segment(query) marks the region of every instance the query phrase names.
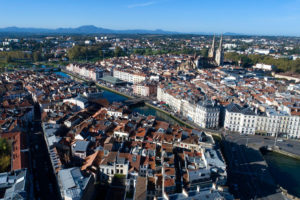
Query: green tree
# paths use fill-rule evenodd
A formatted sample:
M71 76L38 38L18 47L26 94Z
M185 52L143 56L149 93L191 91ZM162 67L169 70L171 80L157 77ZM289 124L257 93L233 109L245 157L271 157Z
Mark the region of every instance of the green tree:
M81 57L82 51L82 47L80 46L76 46L78 45L75 46L70 49L69 49L67 54L70 60L79 59L80 55Z
M207 48L203 48L202 50L201 48L200 54L202 57L207 58L208 56L208 49Z
M151 48L147 48L145 52L145 55L153 55L153 52Z
M115 57L119 57L123 55L123 51L121 47L117 46L116 46L114 50L114 55Z
M3 172L4 172L8 171L10 166L10 162L11 158L10 159L11 151L11 147L7 140L3 138L0 138L0 173Z
M7 54L5 57L5 63L9 63L12 62L12 58L10 54Z
M39 51L35 51L33 54L33 58L34 62L41 61L41 53Z

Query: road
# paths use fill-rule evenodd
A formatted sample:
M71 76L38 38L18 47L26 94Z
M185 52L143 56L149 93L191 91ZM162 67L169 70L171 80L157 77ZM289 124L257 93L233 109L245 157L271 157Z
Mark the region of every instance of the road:
M269 172L268 167L262 156L259 151L255 149L247 147L247 139L243 137L238 137L236 138L232 136L225 136L222 141L223 145L223 149L227 163L228 167L228 180L231 191L237 198L244 199L279 199L285 199L285 197L281 194L279 189ZM249 145L249 138L248 143Z
M34 194L36 199L46 200L61 199L57 184L56 178L54 174L50 159L45 141L43 135L42 131L40 118L39 107L35 105L35 119L34 121L33 130L30 134L30 149L32 157L33 178L34 186Z
M246 145L259 148L263 146L274 146L275 141L274 137L261 136L255 135L246 135L248 136L236 134L231 133L227 135L226 134L226 139L232 142L234 142L239 144ZM300 142L295 140L285 139L278 138L276 144L277 147L282 150L291 153L295 154L300 156Z

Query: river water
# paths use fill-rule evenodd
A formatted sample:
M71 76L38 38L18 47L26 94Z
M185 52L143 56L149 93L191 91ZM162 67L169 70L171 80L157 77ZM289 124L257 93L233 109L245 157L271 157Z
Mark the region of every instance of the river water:
M145 105L143 106L137 106L132 108L131 110L147 116L150 115L156 116L157 119L166 121L172 124L181 124L175 120L168 115L164 113ZM128 98L112 92L101 88L103 92L102 97L103 98L107 99L110 103L115 102L122 102L128 99ZM55 72L56 74L65 78L68 78L71 77L63 72Z
M269 166L270 170L271 173L276 182L285 189L291 194L295 196L300 197L300 160L289 157L273 152L267 152L264 156Z
M292 158L281 155L276 153L268 152L264 156L270 168L271 173L274 178L276 182L284 188L287 189L290 194L300 197L300 161ZM146 115L151 115L156 116L157 119L166 121L172 124L177 124L179 123L166 114L147 106L138 106L131 109L134 111ZM103 98L107 99L111 103L115 101L122 102L129 99L125 97L103 89ZM66 78L70 77L62 72L54 72L57 74Z

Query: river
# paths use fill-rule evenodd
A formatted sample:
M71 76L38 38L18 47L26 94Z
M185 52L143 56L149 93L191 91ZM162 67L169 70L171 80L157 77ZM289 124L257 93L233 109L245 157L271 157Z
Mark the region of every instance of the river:
M269 166L270 170L271 173L276 182L285 189L291 194L295 196L300 197L300 160L289 157L273 152L267 152L264 156Z
M156 116L157 119L166 121L172 124L181 124L166 114L153 108L143 105L145 106L137 106L132 108L132 111L137 112L141 114L143 114L147 116L150 115ZM103 98L107 99L110 103L115 102L122 102L128 99L128 98L112 92L101 88L103 92L102 97ZM56 72L54 73L65 78L68 78L71 77L63 72Z
M270 171L276 182L284 188L287 189L290 194L300 197L300 161L289 157L284 156L280 154L270 152L264 155L266 160L270 167ZM158 111L150 107L146 106L138 106L131 109L134 111L146 115L151 115L156 116L157 119L166 121L172 124L180 124L165 113ZM125 97L103 89L103 98L107 99L111 103L115 101L122 102L129 99ZM62 72L54 72L57 74L66 78L70 76Z

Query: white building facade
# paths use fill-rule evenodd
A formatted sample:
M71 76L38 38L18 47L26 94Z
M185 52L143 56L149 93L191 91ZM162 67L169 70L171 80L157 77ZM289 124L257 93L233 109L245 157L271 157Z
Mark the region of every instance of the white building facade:
M258 114L249 108L242 108L235 104L229 104L226 109L224 126L225 130L228 130L234 132L238 132L241 134L256 134L254 133L264 134L275 137L276 135L280 134L284 135L289 138L300 138L300 116L292 114L283 110L276 110L273 108L267 108L266 112Z
M196 103L192 103L185 99L181 98L181 96L174 96L162 88L161 87L157 87L157 100L160 101L164 102L170 106L174 111L179 113L190 120L196 123L201 127L206 128L218 128L219 126L219 121L220 109L219 107L214 101L206 100Z
M123 71L116 69L114 69L113 74L114 77L127 82L135 84L142 82L146 80L146 75L142 74L127 72L128 71Z

